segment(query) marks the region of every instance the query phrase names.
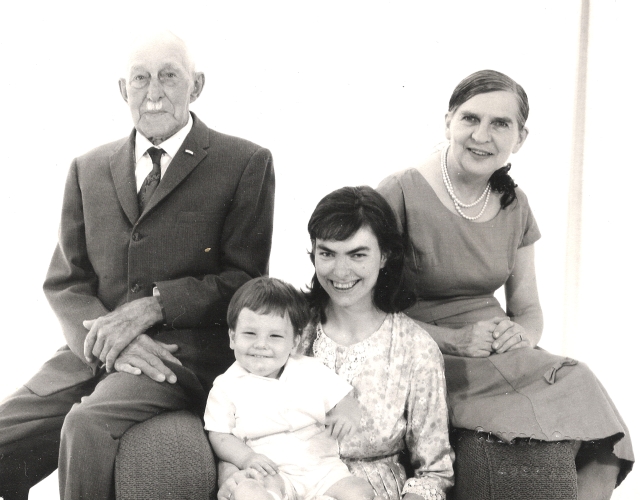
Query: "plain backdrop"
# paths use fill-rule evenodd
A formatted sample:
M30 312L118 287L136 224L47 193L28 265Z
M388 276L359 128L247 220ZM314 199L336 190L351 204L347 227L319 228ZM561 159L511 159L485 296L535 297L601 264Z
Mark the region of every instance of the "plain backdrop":
M582 214L578 327L565 331L564 282L569 167L571 163L581 1L543 0L539 2L496 1L279 1L33 2L3 6L0 36L3 72L1 79L0 217L2 230L0 311L4 327L0 353L0 399L22 384L65 341L40 289L56 240L64 181L70 160L94 147L127 135L132 128L129 112L118 91L130 40L145 30L169 28L192 45L199 69L207 74L204 93L191 108L211 128L251 140L273 151L277 178L276 204L271 273L303 288L312 276L306 225L315 204L329 191L345 185L377 185L387 174L422 163L434 145L444 138L444 116L452 89L465 75L489 67L506 73L523 85L530 98L529 138L520 153L511 159L513 176L527 194L543 235L536 245L539 288L546 324L541 346L586 361L608 389L632 432L636 447L641 443L640 375L642 287L641 240L642 157L641 32L642 6L635 0L591 0L587 119L584 156L583 202L572 209ZM612 498L639 499L644 491L637 468ZM31 500L56 498L57 487L55 474L32 490Z

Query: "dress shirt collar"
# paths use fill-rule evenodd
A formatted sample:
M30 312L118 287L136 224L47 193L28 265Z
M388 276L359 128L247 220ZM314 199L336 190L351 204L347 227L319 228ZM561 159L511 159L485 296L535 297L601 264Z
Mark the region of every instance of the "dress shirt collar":
M192 128L193 122L192 115L189 113L189 119L187 124L172 136L155 147L164 149L165 153L172 159L176 156L177 152ZM135 138L135 163L139 161L146 153L149 148L155 146L137 130Z

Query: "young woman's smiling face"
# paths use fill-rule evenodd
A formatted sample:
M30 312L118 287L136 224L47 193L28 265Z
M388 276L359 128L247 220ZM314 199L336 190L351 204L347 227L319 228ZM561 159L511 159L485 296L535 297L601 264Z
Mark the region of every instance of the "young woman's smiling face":
M513 93L506 91L498 91L475 95L446 116L446 137L451 141L448 156L448 166L451 172L484 177L489 178L494 171L505 165L510 155L519 151L529 131L525 128L520 129L518 121L519 109L517 98Z
M367 308L373 307L373 291L379 275L380 270L386 264L386 258L381 252L376 236L369 227L362 227L348 239L341 241L316 239L314 251L316 275L321 285L330 297L330 301L333 306Z

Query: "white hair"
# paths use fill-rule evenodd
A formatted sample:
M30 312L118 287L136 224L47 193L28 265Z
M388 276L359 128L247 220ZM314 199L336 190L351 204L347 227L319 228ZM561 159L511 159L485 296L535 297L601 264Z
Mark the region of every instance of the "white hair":
M126 78L130 70L130 62L134 54L143 47L150 45L173 44L179 47L183 54L184 65L193 79L197 71L193 55L189 47L185 41L170 31L166 30L159 32L151 33L138 37L132 45L128 54L127 63L125 67L125 76Z

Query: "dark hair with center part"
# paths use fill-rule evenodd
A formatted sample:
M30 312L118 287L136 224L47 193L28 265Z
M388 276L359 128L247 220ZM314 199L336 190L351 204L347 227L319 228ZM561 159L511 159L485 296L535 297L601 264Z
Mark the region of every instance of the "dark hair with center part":
M523 130L529 114L529 104L527 94L521 86L511 78L504 74L493 70L481 70L470 75L461 81L454 90L449 102L448 111L453 112L461 105L476 95L493 92L502 91L512 92L516 97L519 109L517 119L519 130ZM506 209L516 198L515 189L517 185L509 174L510 166L509 162L506 166L500 168L492 174L489 181L492 190L501 194L501 207Z
M380 310L388 313L401 311L412 305L415 299L404 263L404 252L403 237L398 229L394 213L386 200L372 188L367 186L341 188L325 196L317 205L308 223L308 229L312 244L311 260L315 266L315 246L316 240L344 241L350 238L363 227L371 230L377 239L380 251L387 259L378 276L373 295L373 303ZM326 322L325 309L329 300L329 296L320 283L315 273L307 296L315 314L322 323Z
M291 285L276 278L260 277L247 282L239 288L233 296L229 305L227 315L227 321L230 329L234 331L237 325L237 320L242 309L247 308L258 314L275 314L283 317L287 315L292 324L295 336L301 335L303 330L309 322L310 318L309 307L303 293Z

